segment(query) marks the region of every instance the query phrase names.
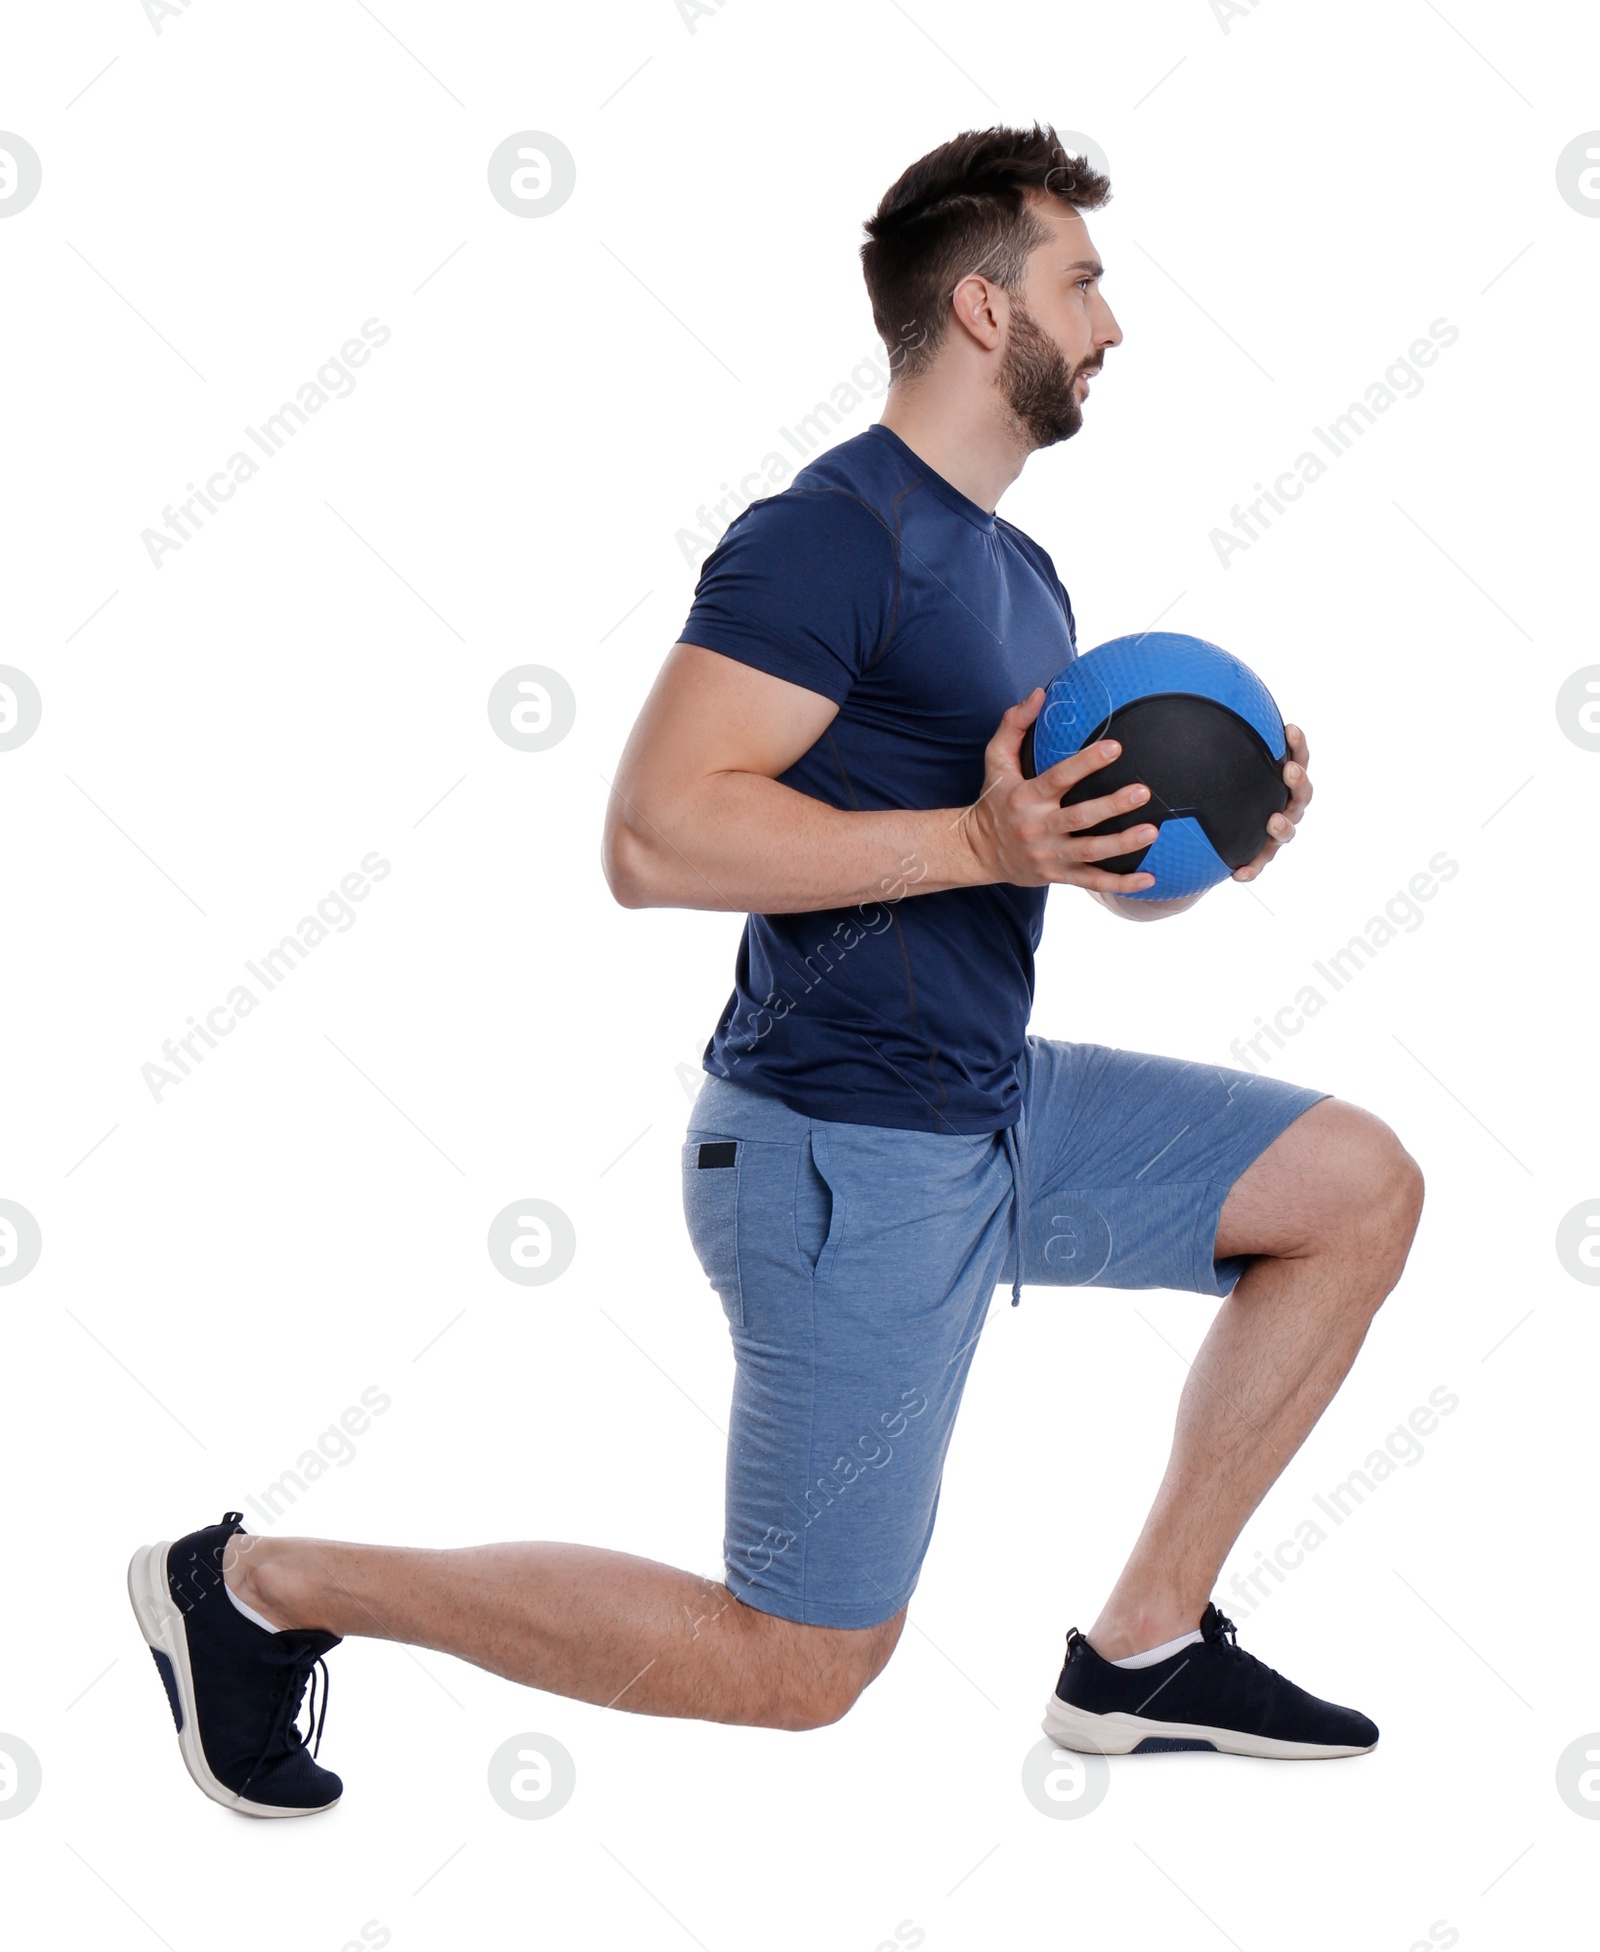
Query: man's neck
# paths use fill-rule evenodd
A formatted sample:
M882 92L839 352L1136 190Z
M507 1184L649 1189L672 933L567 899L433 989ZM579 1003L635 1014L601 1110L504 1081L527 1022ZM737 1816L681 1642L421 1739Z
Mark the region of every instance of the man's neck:
M915 387L900 383L891 387L879 421L947 482L986 512L992 513L1002 495L1020 473L1030 450L998 423L990 401L953 402L947 397L935 401Z

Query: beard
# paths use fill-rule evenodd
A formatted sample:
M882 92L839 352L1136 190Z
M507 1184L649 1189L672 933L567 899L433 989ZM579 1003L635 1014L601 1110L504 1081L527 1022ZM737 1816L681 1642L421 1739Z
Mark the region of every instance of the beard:
M1026 435L1031 448L1043 448L1074 436L1083 426L1082 407L1073 390L1078 372L1097 370L1099 360L1086 361L1074 369L1051 338L1038 325L1021 301L1013 298L1007 348L997 382L1005 400Z

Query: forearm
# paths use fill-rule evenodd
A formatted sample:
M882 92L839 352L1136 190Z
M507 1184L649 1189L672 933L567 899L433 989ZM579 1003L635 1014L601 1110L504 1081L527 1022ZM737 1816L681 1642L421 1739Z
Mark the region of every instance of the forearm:
M1128 919L1147 921L1159 919L1182 912L1194 906L1202 898L1199 893L1184 897L1161 900L1136 899L1108 892L1091 890L1092 897L1108 909Z
M665 906L764 913L808 912L980 884L987 879L970 842L967 813L964 809L841 811L760 774L731 771L712 775L665 805L638 805L617 790L607 828L604 865L614 893L628 907Z

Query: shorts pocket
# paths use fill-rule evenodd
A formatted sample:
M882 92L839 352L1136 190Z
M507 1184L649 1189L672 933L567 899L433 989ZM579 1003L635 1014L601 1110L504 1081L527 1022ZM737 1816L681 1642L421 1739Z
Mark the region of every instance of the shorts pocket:
M828 1134L814 1129L798 1150L794 1205L795 1244L805 1266L817 1282L826 1282L837 1252L842 1220L842 1209L836 1186L837 1175L829 1172Z
M691 1136L684 1144L682 1155L683 1207L691 1243L712 1288L717 1292L731 1327L743 1327L743 1300L739 1264L738 1216L742 1142Z

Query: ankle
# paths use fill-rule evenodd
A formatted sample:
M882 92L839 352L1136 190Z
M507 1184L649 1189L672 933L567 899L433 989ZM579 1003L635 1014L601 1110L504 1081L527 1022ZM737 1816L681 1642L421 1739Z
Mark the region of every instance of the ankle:
M224 1552L223 1577L225 1585L233 1595L280 1630L300 1625L295 1618L284 1552L287 1542L241 1533L230 1540Z
M1109 1662L1126 1659L1198 1630L1205 1603L1174 1599L1130 1605L1109 1601L1086 1637L1096 1653Z

